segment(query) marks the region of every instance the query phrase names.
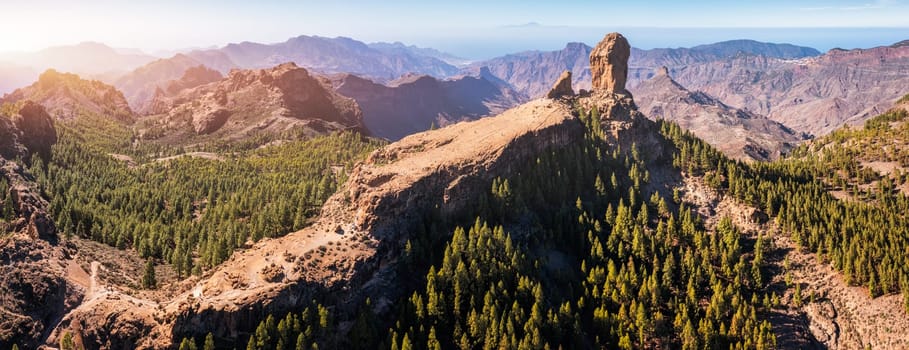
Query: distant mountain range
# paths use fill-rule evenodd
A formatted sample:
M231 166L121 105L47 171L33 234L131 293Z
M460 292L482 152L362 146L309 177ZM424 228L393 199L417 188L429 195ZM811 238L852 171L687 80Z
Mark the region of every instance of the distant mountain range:
M139 53L119 51L103 44L94 42L86 42L75 45L50 47L36 52L22 53L8 53L0 54L0 62L27 68L34 75L30 82L37 78L37 74L48 69L54 69L58 71L74 73L87 77L96 78L108 78L123 74L154 60L155 57ZM0 86L0 94L22 86Z
M577 90L590 88L589 54L592 48L582 43L569 43L562 50L522 52L478 62L472 62L437 50L396 43L365 43L348 38L329 38L314 36L298 36L279 43L267 44L244 42L227 45L221 48L191 51L160 59L132 51L115 49L96 43L51 48L34 53L2 56L0 61L15 62L0 64L0 93L33 82L43 67L52 66L112 84L123 93L131 108L141 114L149 113L162 98L172 98L178 91L214 81L215 75L182 81L188 70L202 67L226 75L233 69L253 69L270 68L286 62L292 62L316 75L332 75L334 87L342 94L357 100L363 108L365 125L378 136L394 139L437 125L486 116L544 94L565 70L573 72L573 87ZM734 40L688 48L632 49L627 87L641 101L654 101L660 96L647 96L653 89L637 88L653 76L656 68L665 66L676 84L734 110L778 122L798 133L822 135L846 123L856 124L889 108L896 99L904 94L909 78L909 47L903 43L871 49L841 50L835 49L823 54L812 48L747 40ZM662 105L662 110L684 110L692 106ZM675 103L687 103L690 99L679 98ZM776 148L764 148L773 154Z
M726 105L718 100L700 91L690 91L672 79L666 70L661 69L651 78L640 83L636 88L635 102L642 113L652 119L665 119L676 123L712 145L732 158L747 160L759 160L766 161L775 159L786 153L802 141L806 139L806 135L796 132L781 124L762 116Z
M562 50L552 51L529 51L500 57L473 63L465 71L469 73L477 72L479 68L486 67L496 76L512 85L517 90L533 98L542 96L564 70L572 71L575 88L590 89L589 56L592 48L582 43L569 43ZM748 55L787 59L795 59L820 55L816 49L786 44L765 43L751 40L734 40L687 48L661 48L647 50L632 48L629 64L629 80L628 85L632 87L641 81L650 78L655 68L666 66L671 68L688 65L725 60L741 55Z
M363 110L364 125L375 136L395 140L414 133L427 130L433 125L443 126L456 122L475 119L497 114L526 100L526 96L514 91L509 85L484 77L465 76L447 80L442 80L426 75L415 75L405 76L390 83L386 86L354 75L347 74L333 78L333 85L340 94L353 98Z
M703 92L731 107L765 116L797 131L817 135L823 135L845 124L857 124L890 108L899 97L903 96L909 83L909 46L902 43L868 49L842 50L837 48L821 55L817 50L785 44L772 44L746 40L736 40L690 48L642 50L632 48L627 88L634 94L648 92L638 90L637 86L654 75L656 69L665 65L678 83L687 88ZM485 67L497 77L511 84L516 90L533 98L542 96L564 70L572 70L575 88L589 88L590 71L585 60L591 48L581 43L570 43L562 50L545 52L537 51L509 55L471 64L464 72L471 73Z

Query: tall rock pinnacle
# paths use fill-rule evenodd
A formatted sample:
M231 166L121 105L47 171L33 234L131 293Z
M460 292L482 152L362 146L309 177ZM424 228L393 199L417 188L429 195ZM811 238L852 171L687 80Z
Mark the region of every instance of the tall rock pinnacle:
M591 51L590 58L590 64L592 76L592 85L594 90L601 90L610 91L618 93L624 93L627 79L628 69L628 61L630 54L630 46L626 38L618 33L611 33L606 35L602 41Z

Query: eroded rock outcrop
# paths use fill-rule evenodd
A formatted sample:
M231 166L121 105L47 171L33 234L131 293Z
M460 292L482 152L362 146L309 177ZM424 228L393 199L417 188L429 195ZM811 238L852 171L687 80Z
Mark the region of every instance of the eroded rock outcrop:
M611 33L606 35L602 41L590 52L590 66L592 77L592 83L593 89L624 93L628 74L628 60L630 56L631 49L630 45L625 37L618 33Z
M289 62L269 69L253 70L234 70L224 79L190 89L185 89L177 95L171 96L164 92L157 94L148 111L163 114L148 116L150 128L141 131L146 138L168 138L177 143L192 140L201 135L210 135L231 140L243 139L262 131L279 132L295 128L303 128L314 134L323 133L328 131L362 127L362 113L355 101L335 93L326 82L309 74L307 70Z
M571 71L566 71L561 74L559 78L553 86L551 90L547 94L547 98L553 99L575 95L571 85L572 74Z

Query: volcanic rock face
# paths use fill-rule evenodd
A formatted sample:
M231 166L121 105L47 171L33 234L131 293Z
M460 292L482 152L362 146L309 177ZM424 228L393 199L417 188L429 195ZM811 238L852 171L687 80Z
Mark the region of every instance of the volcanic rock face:
M199 65L186 70L180 79L171 81L166 85L165 92L170 95L175 95L183 90L192 88L214 82L222 79L223 77L219 72L208 68L202 65Z
M575 95L571 85L571 71L564 71L547 95L547 98L554 99L562 97Z
M116 80L113 85L123 92L131 107L136 111L141 113L148 108L150 101L154 98L156 90L160 89L171 95L177 94L180 90L190 88L221 79L222 73L226 73L232 68L237 67L223 53L216 51L195 51L187 54L177 54L170 58L156 60L134 70ZM180 85L180 89L174 91L169 87L175 83ZM217 79L209 70L213 70L219 73ZM204 73L199 67L205 67Z
M602 41L593 49L590 55L590 63L593 88L608 91L619 93L625 92L625 86L628 74L628 61L630 54L631 48L627 40L620 33L611 33L606 35Z
M0 277L0 315L0 348L9 349L15 343L21 348L36 349L42 342L43 338L53 327L57 319L81 297L81 292L68 286L64 278L65 273L64 252L46 241L20 234L13 234L0 239Z
M869 49L843 50L832 50L820 56L798 60L784 60L745 55L741 55L729 60L712 62L682 67L674 70L674 78L685 87L702 91L723 101L728 105L764 115L795 130L821 136L843 125L859 125L869 118L882 113L892 107L895 101L905 94L909 78L906 72L909 67L909 47L894 47L886 46Z
M186 90L169 98L160 91L154 102L152 111L166 113L147 117L145 121L149 127L142 131L146 138L163 138L183 142L204 135L231 140L243 139L261 131L278 132L298 127L304 128L313 134L362 126L362 114L355 101L340 95L331 90L328 83L310 75L306 70L288 62L270 69L256 70L235 70L222 80Z

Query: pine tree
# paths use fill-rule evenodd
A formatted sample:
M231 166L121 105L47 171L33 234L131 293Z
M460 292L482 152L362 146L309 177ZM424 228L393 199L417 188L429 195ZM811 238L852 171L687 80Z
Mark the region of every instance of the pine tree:
M65 332L60 342L60 346L61 350L75 350L75 345L72 334L69 332Z
M189 338L183 338L183 339L179 347L179 350L196 350L197 348L195 342L193 341Z
M208 333L205 339L203 347L203 350L215 350L214 338L213 337L212 333Z
M142 287L145 289L153 289L157 288L157 284L155 272L155 266L153 261L150 257L146 262L145 271L141 281Z

